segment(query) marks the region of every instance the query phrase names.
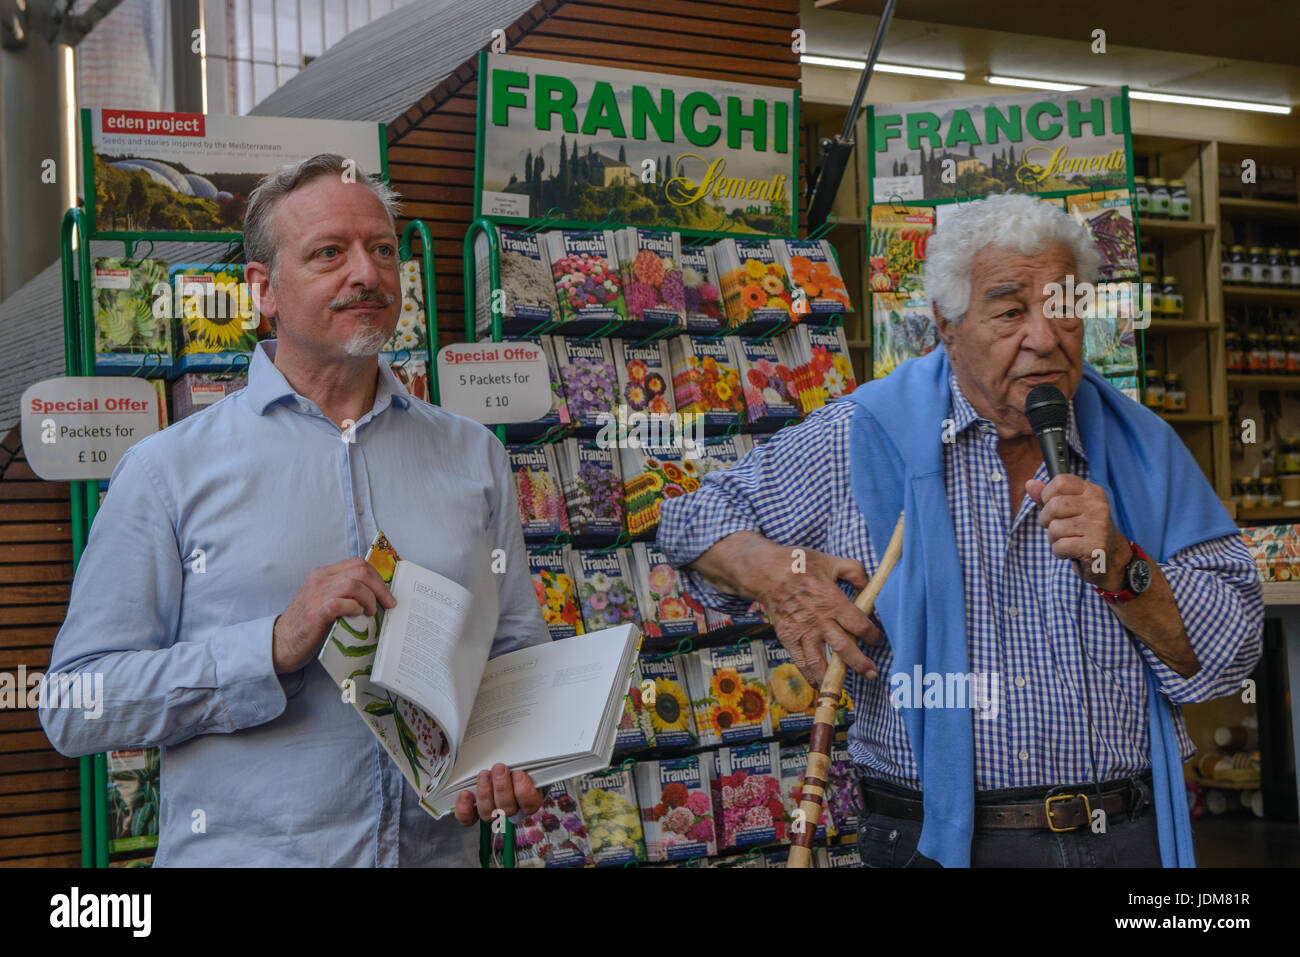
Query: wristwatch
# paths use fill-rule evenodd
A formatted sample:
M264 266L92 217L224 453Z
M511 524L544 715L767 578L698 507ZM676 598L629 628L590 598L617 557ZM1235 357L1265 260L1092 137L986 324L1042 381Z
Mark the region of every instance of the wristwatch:
M1108 591L1096 586L1093 587L1105 601L1111 604L1123 604L1133 600L1146 591L1151 582L1150 557L1135 543L1130 541L1129 544L1133 554L1125 568L1123 578L1124 588L1118 591Z

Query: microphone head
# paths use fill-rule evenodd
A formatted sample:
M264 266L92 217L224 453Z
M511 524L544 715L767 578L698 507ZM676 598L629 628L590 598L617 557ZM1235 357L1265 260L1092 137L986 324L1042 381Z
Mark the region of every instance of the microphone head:
M1051 429L1065 429L1068 422L1068 402L1060 390L1048 383L1034 388L1028 393L1024 411L1031 427L1036 433Z

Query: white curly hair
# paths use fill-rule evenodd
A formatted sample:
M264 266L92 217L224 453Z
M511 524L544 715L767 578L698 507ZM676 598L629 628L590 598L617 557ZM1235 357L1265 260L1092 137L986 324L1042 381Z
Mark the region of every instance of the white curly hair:
M976 201L960 203L943 221L928 244L924 275L925 290L933 306L951 323L959 325L969 308L971 291L971 264L976 255L986 247L1004 247L1028 256L1036 256L1054 244L1064 245L1071 252L1075 261L1074 281L1093 283L1097 279L1101 258L1086 227L1049 203L1024 194L1000 194Z

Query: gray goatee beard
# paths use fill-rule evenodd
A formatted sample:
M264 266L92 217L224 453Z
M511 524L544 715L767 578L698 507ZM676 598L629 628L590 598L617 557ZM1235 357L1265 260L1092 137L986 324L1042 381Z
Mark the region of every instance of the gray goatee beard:
M349 355L358 357L375 355L379 353L385 341L382 330L375 325L356 331L346 346L344 351Z

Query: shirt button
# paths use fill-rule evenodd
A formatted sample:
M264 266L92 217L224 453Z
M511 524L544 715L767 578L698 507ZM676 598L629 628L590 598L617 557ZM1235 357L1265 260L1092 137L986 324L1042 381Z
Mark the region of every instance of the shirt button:
M1014 606L1008 607L1008 615L1013 618L1017 617L1019 612L1018 608Z
M994 483L1000 482L1002 477L1000 473L994 471L990 471L989 476L989 480Z
M1025 687L1026 683L1026 678L1019 676L1015 678L1015 683L1016 687L1021 688Z
M1027 761L1029 757L1029 753L1025 750L1021 750L1018 755L1019 760L1023 761Z

